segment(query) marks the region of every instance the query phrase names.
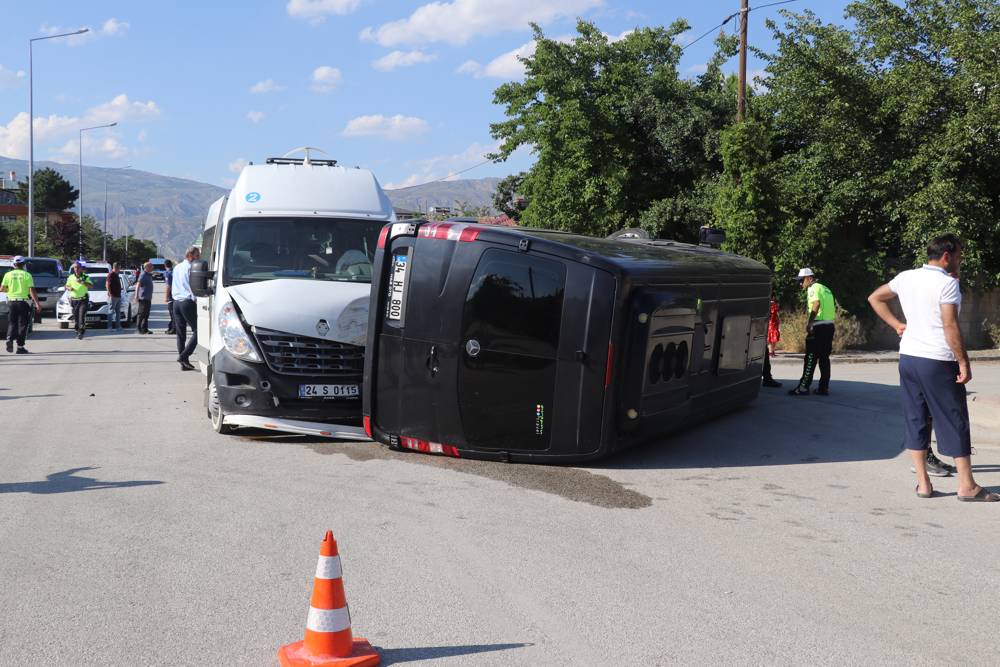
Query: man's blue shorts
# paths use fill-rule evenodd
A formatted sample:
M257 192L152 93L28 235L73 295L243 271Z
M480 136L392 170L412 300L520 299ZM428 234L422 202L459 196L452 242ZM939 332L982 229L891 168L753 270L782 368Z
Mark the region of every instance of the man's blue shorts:
M971 437L965 385L955 382L960 368L957 362L937 360L901 354L899 362L900 385L902 390L904 421L904 444L906 449L915 450L928 449L930 442L932 418L940 454L952 457L966 457L971 455Z

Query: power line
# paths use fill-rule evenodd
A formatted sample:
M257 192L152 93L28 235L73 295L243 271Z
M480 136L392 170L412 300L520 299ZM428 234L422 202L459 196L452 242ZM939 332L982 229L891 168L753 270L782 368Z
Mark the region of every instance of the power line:
M741 12L734 12L723 19L721 23L711 28L691 42L683 47L680 52L682 53L688 48L717 30L723 27L734 18L738 16ZM758 9L762 9L775 6L800 1L798 0L781 0L779 1L748 8L748 13Z
M405 189L418 187L443 181L455 176L462 174L471 170L492 162L489 158L464 169L450 173L443 177L431 180L421 183L400 188L398 189Z

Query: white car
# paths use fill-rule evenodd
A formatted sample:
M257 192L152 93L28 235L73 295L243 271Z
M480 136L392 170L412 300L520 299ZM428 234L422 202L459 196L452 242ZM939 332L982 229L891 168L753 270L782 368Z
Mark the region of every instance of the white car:
M86 322L87 326L94 325L107 326L110 307L106 286L107 272L101 273L85 272L94 285L89 291L89 301ZM123 327L130 327L134 315L131 298L134 289L124 275L119 275L122 287L122 297L119 305L120 321ZM56 318L61 329L68 329L73 318L72 308L69 293L64 290L57 304L56 311Z

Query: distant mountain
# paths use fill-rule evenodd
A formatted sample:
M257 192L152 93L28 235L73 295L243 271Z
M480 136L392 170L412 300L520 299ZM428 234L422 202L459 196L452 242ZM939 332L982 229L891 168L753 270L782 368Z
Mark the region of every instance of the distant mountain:
M84 165L83 213L102 223L104 219L105 189L107 184L107 231L114 236L123 236L127 230L130 235L155 241L163 257L181 257L186 246L193 242L200 233L209 204L227 192L219 187L186 179L171 177L134 169L110 169ZM36 170L48 167L57 171L75 187L79 187L78 166L45 161L35 161ZM0 173L5 175L12 170L16 172L18 180L24 180L28 172L27 161L0 156Z
M111 169L84 165L84 214L93 216L100 224L104 219L105 185L107 183L107 230L114 236L123 236L127 227L129 235L155 240L163 257L181 258L185 248L199 236L209 204L227 192L223 188L191 180L166 176L134 169ZM426 211L429 206L447 206L453 208L460 203L491 207L493 194L500 179L496 178L445 181L419 186L385 191L396 208ZM48 167L57 171L78 188L78 165L36 160L35 170ZM0 156L0 173L16 172L18 180L24 180L28 171L26 161Z
M452 209L461 204L467 204L474 207L486 206L493 209L492 199L500 179L495 177L477 179L464 179L438 182L412 187L389 190L385 191L395 207L411 210L425 211L431 206L446 206Z

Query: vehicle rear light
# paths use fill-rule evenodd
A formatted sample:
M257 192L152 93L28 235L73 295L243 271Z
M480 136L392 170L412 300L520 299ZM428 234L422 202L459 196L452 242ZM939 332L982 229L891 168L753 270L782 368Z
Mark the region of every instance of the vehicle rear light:
M477 227L470 225L458 223L430 223L422 226L419 231L419 236L423 238L467 242L475 241L482 230Z
M364 430L368 437L371 438L373 437L372 433L371 420L369 415L363 415L363 424Z
M424 453L437 454L458 458L461 455L456 447L405 436L400 438L400 444L403 448Z
M380 231L377 243L377 248L381 249L385 247L386 242L390 229L391 225L386 225Z
M606 364L606 370L604 384L605 390L611 385L613 373L613 344L609 342L608 348L608 352Z
M481 230L477 228L467 227L461 231L459 237L459 241L464 242L469 242L476 241L479 235Z

